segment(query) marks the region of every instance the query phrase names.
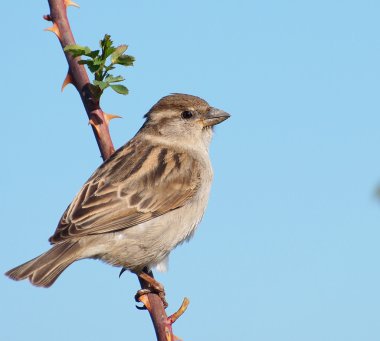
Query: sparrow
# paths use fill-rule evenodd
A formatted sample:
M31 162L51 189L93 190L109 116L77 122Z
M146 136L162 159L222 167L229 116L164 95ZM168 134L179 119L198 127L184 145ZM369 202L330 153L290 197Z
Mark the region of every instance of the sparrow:
M54 233L49 240L52 245L51 249L39 256L23 264L8 271L5 275L15 280L29 279L33 285L41 287L50 287L64 270L75 261L86 258L98 259L114 266L129 270L150 283L153 291L164 293L162 285L151 276L151 270L166 271L169 253L177 246L192 237L206 209L213 176L209 155L209 146L213 132L213 127L230 117L228 113L212 107L204 100L195 96L184 94L172 94L159 100L146 114L144 124L132 139L116 151L111 157L98 167L81 189L63 214Z

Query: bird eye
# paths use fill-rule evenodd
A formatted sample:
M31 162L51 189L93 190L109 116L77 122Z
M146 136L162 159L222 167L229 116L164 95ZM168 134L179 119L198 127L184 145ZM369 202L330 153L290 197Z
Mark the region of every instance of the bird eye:
M190 119L193 115L194 114L190 111L184 111L181 113L181 117L184 119Z

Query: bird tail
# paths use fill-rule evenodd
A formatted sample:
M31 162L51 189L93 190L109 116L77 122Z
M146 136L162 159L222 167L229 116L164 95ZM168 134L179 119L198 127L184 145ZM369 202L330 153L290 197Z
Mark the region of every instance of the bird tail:
M5 275L16 281L28 278L33 285L41 287L50 287L64 270L75 261L81 257L78 257L79 246L77 242L64 242L55 245L49 250L41 255L25 263L6 272Z

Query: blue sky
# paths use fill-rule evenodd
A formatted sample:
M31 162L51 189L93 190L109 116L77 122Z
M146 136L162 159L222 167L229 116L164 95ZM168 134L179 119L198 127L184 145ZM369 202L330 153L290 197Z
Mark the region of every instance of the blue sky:
M94 47L105 33L110 33L117 44L127 43L137 62L126 74L130 95L105 94L102 104L104 111L124 116L110 124L114 145L119 146L132 137L143 122L142 116L159 98L172 92L183 92L200 96L233 116L217 128L211 151L215 177L209 207L195 238L172 253L169 272L156 277L166 285L170 314L179 306L184 296L190 297L189 310L175 325L175 333L185 340L335 341L380 340L380 275L379 271L380 201L376 199L375 192L380 183L380 101L380 42L379 1L278 1L122 1L99 2L82 0L80 9L69 8L69 16L77 43ZM0 170L2 233L0 253L2 272L36 256L49 248L48 241L64 209L101 160L78 94L70 85L62 94L59 89L68 68L55 35L42 31L49 24L41 19L48 11L47 1L4 2L0 28L3 33L2 74L2 166ZM133 297L139 285L135 276L126 273L118 280L118 269L95 261L85 260L73 264L50 289L34 288L27 281L16 283L0 275L1 309L0 340L153 340L154 333L147 313L135 310Z

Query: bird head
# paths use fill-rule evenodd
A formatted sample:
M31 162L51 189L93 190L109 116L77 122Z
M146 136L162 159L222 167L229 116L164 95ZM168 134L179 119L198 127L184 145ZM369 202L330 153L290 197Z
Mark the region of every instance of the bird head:
M195 96L184 94L172 94L159 100L149 111L145 116L146 120L144 127L148 128L157 134L168 139L191 143L196 143L199 139L208 145L212 135L212 128L216 125L229 118L229 114L219 109L212 107L204 100Z

